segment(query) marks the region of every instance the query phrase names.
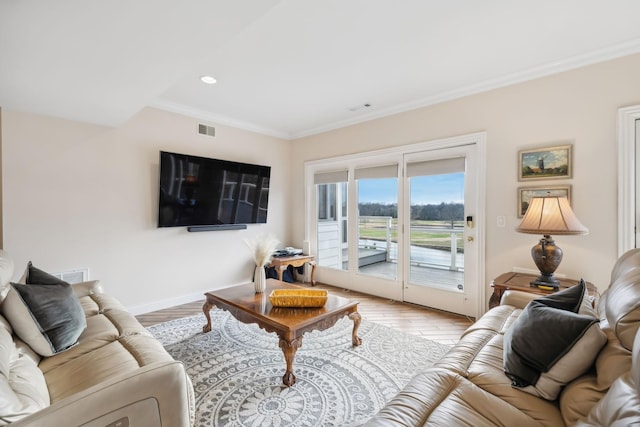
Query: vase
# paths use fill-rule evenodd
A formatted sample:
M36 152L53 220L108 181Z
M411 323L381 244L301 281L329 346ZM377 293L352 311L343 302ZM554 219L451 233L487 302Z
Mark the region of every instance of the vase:
M266 274L265 270L263 266L259 266L257 265L255 269L254 276L254 281L255 293L261 293L265 291L266 287Z

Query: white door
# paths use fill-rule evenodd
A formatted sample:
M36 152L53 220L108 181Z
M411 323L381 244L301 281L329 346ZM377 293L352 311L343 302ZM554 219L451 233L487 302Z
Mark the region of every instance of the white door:
M405 207L403 240L405 247L403 297L405 301L475 317L478 309L478 295L482 288L478 275L477 263L478 255L475 229L477 221L478 206L476 189L474 184L476 176L475 163L475 144L405 155L404 193Z

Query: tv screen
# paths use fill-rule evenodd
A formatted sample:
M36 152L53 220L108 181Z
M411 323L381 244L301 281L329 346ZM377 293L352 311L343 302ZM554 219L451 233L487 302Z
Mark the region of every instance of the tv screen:
M239 224L266 223L270 175L270 167L160 151L158 227L165 227Z

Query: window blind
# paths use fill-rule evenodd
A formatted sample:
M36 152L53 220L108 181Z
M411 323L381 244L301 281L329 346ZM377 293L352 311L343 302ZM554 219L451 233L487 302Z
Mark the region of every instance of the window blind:
M373 167L361 168L355 169L354 175L356 180L361 179L389 178L398 178L398 164L393 164L391 165L379 166Z
M458 158L454 158L416 162L407 164L407 177L422 176L435 175L456 173L465 172L465 157L460 157Z
M314 184L328 184L333 183L348 182L348 170L342 170L338 171L326 172L314 173Z

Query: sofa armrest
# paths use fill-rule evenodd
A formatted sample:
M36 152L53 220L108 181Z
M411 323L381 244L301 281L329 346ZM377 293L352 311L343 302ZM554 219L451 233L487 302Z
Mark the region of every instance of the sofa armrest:
M158 426L192 427L194 416L194 405L193 388L181 362L173 361L156 363L141 368L122 376L118 376L76 394L57 401L50 406L12 424L13 427L53 425L98 427L124 425L145 427Z
M104 292L99 280L92 280L94 281L89 281L72 284L72 288L75 294L79 298L94 294L100 294L104 293Z
M536 298L540 297L540 295L531 293L514 290L508 290L503 293L501 298L500 305L508 305L513 306L517 308L523 309L529 302Z

